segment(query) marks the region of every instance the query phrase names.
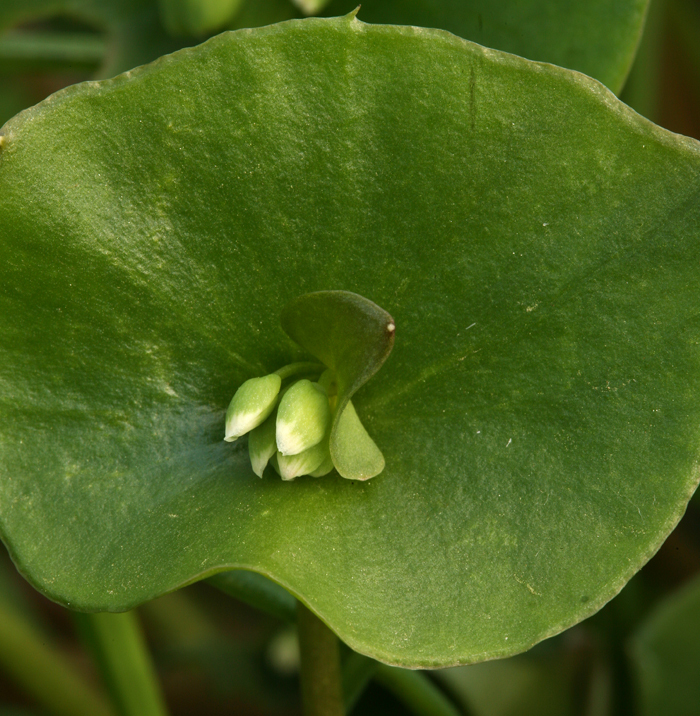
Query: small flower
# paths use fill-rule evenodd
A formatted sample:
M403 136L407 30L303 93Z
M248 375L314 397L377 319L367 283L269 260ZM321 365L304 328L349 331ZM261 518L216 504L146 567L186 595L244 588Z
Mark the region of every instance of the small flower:
M282 480L292 480L298 476L310 474L317 470L330 459L329 444L329 433L321 442L299 453L286 456L277 452L277 462ZM331 470L333 466L331 460Z
M282 381L279 375L273 373L263 377L249 379L240 386L231 400L226 415L224 441L231 442L262 424L275 408Z
M276 414L274 411L262 424L255 428L250 432L248 445L249 449L249 455L254 473L262 478L265 469L268 463L277 451L276 436Z
M322 387L306 379L302 379L293 384L283 396L278 407L276 423L276 441L278 450L282 456L296 455L320 443L330 428L331 418L331 411L328 396Z

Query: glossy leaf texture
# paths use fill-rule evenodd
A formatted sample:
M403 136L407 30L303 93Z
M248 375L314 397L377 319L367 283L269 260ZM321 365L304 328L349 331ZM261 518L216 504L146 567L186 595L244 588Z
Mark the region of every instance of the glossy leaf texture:
M337 394L330 439L330 450L334 465L342 476L349 479L367 479L380 473L384 467L383 456L367 433L349 401L358 389L379 370L393 347L396 327L391 315L368 299L348 291L320 291L301 296L285 307L281 317L281 326L291 338L333 371Z
M353 648L391 663L434 667L514 654L590 615L614 595L655 551L679 519L698 480L700 394L700 152L697 142L673 135L636 116L601 85L581 75L482 48L443 32L369 25L342 18L305 20L222 36L115 79L69 88L5 125L0 174L3 215L0 227L0 529L20 570L41 590L76 609L124 609L219 570L242 567L268 575L311 607ZM368 297L395 317L398 337L389 361L352 399L387 462L383 474L363 484L330 476L284 483L275 475L254 476L245 445L223 443L224 413L234 391L244 381L306 357L278 325L281 309L302 293L343 289Z
M636 677L638 712L641 716L689 716L696 713L700 699L700 578L696 578L677 593L665 599L637 632L631 642L629 652Z
M481 0L367 0L362 2L359 17L363 22L410 25L444 29L479 44L515 54L531 60L547 62L582 72L597 79L617 93L621 90L631 66L642 31L648 0L499 0L488 2ZM358 4L353 0L334 0L324 10L325 15L340 15L350 12Z

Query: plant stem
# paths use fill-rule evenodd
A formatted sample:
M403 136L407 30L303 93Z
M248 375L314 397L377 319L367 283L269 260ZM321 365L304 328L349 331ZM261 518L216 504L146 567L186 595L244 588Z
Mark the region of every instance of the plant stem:
M348 655L343 664L342 673L342 680L344 703L346 713L350 713L373 677L379 665L377 661L353 651Z
M102 37L88 33L12 32L0 37L0 71L4 72L34 70L75 71L96 69L101 63L106 53L106 43Z
M275 374L280 376L281 379L284 380L294 375L303 374L320 374L326 370L326 366L320 363L312 362L297 362L285 366L276 371Z
M294 622L296 615L296 599L282 587L260 574L245 570L232 570L234 571L222 572L206 580L209 584L251 606L279 618L284 621Z
M305 716L344 716L342 691L339 646L337 637L324 623L300 602L297 607L297 618L301 663L301 680L302 698Z
M0 665L26 693L50 713L59 716L113 716L113 712L106 700L85 683L69 668L61 654L47 643L46 638L27 622L23 616L0 602Z
M417 716L460 716L460 712L456 708L438 688L421 672L379 664L375 674L375 680L390 691L400 700Z
M147 648L135 612L76 614L76 619L84 637L93 651L106 683L122 716L165 716L167 711Z

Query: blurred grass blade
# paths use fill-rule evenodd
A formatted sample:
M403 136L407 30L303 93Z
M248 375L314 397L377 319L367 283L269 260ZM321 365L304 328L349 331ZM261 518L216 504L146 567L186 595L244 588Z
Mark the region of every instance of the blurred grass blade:
M342 678L343 694L346 713L350 714L355 705L372 679L379 665L379 662L356 652L352 651L345 659L342 666Z
M167 711L154 668L135 611L119 613L97 613L87 614L75 613L76 621L85 640L92 650L105 682L111 693L121 716L166 716Z
M676 593L665 599L639 629L630 642L628 650L637 680L639 716L689 716L697 713L700 705L700 575Z
M107 47L106 41L99 34L85 33L34 32L18 31L0 36L0 73L10 73L34 70L65 71L94 71L102 63Z
M379 664L375 674L375 680L390 691L416 716L460 716L460 712L456 708L437 686L423 673L419 671L415 671Z
M64 655L48 644L45 636L30 625L23 616L0 599L0 667L22 690L50 713L59 716L115 716L106 700L81 679L68 665Z

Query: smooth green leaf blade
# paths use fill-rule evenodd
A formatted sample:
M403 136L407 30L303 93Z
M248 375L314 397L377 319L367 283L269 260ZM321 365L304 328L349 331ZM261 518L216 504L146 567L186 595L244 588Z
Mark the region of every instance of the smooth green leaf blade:
M512 53L531 60L547 62L582 72L597 79L618 94L632 65L642 31L648 0L509 0L493 0L487 4L479 0L366 0L361 3L359 19L369 23L395 24L444 29L484 46ZM333 0L323 13L330 16L348 13L357 6L354 0Z
M700 700L700 578L696 578L677 593L665 599L641 627L630 643L629 655L636 674L638 697L638 713L642 716L689 716L697 711Z
M464 663L513 654L595 612L654 553L683 512L698 480L700 394L700 151L696 142L663 131L631 112L598 83L569 72L481 48L443 32L375 26L344 18L307 20L226 35L110 81L68 89L6 124L0 158L0 412L0 529L21 572L52 598L79 609L124 609L219 570L239 567L265 573L308 605L353 648L392 663L421 667ZM303 357L279 327L280 309L305 292L343 289L371 298L395 316L399 338L381 372L352 399L387 462L383 474L364 484L330 476L285 482L253 475L245 446L221 441L226 406L239 384Z
M334 413L330 447L335 467L344 478L364 480L380 473L384 466L384 458L360 421L353 407L348 405L350 398L383 364L393 347L396 327L390 314L366 298L346 291L322 291L301 296L284 309L281 319L282 327L291 338L333 370L337 381L338 401Z

